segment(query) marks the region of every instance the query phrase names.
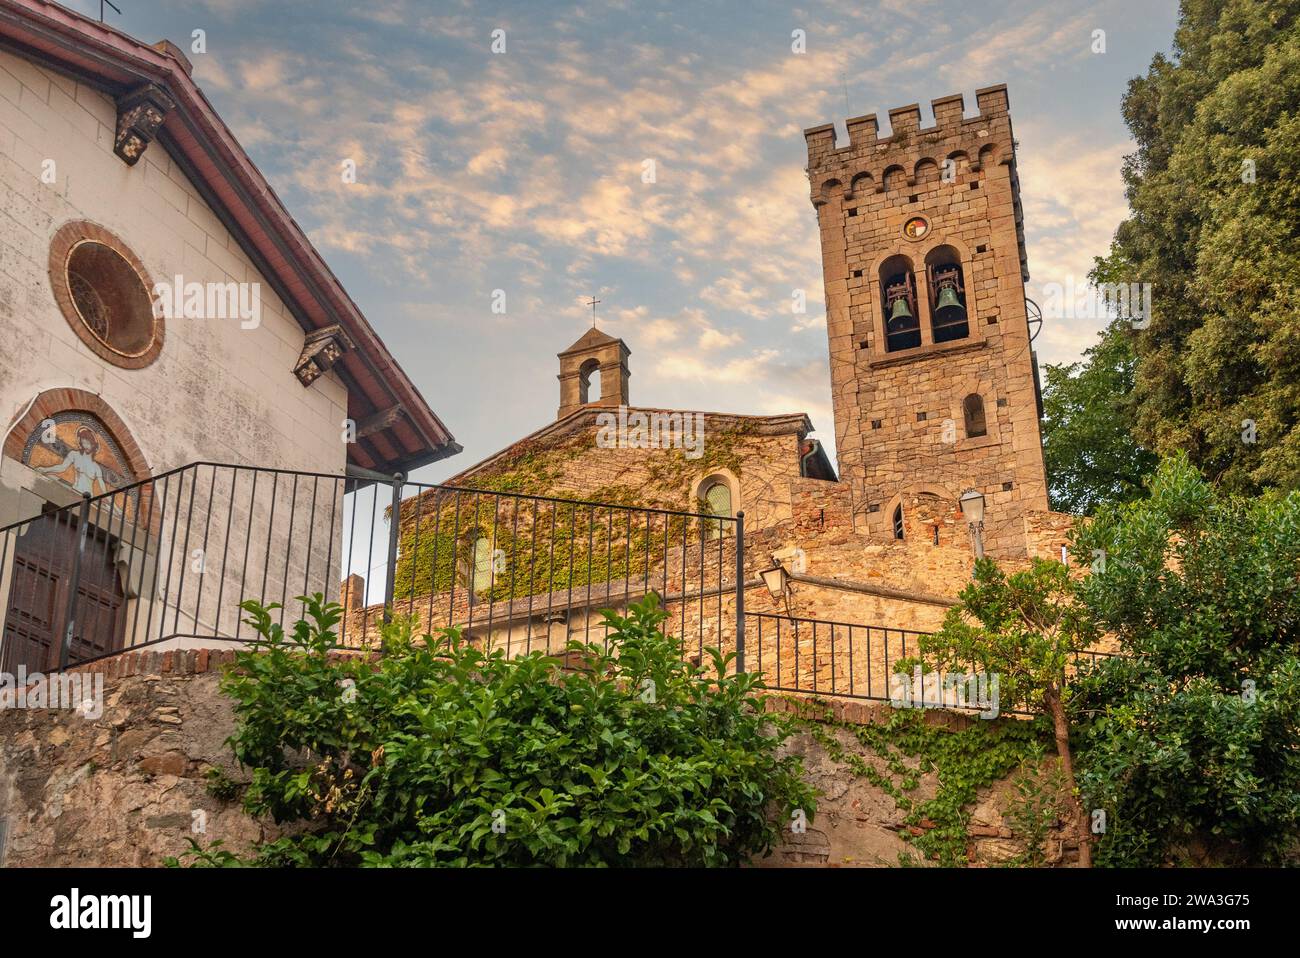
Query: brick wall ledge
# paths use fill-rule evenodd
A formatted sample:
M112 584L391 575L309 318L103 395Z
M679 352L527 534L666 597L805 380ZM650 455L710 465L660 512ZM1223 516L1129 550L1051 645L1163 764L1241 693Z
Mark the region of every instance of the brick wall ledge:
M226 665L234 663L237 650L232 648L199 648L163 650L127 650L87 663L69 667L68 672L103 673L106 679L148 675L194 675L220 671ZM338 659L359 655L378 655L378 653L359 650L339 650L330 653L330 657Z
M942 355L946 357L950 354L971 351L984 348L988 342L982 337L971 337L969 338L942 343L931 343L890 354L883 355L870 361L868 366L873 369L886 368Z
M108 679L154 675L198 675L218 672L235 661L236 650L228 648L212 649L156 650L125 651L87 664L70 667L69 672L101 673ZM890 702L819 697L813 693L806 694L769 692L762 695L765 711L792 715L815 721L830 721L861 725L881 725L888 722L897 709ZM969 727L983 720L956 711L939 708L925 708L923 712L925 723L957 730ZM572 671L580 670L581 664L572 660L571 653L560 653L555 656L562 668ZM330 652L331 659L366 655L377 658L380 653L345 650Z
M102 673L106 679L152 675L195 675L220 672L224 666L235 663L236 650L231 648L199 648L174 650L127 650L83 664L69 667L66 672ZM575 672L583 668L579 653L564 651L553 655L562 669ZM334 661L366 655L377 662L380 652L357 649L338 649L327 654ZM48 678L60 672L41 673Z
M849 591L926 604L936 605L944 607L953 607L959 604L958 600L921 592L911 592L857 581L805 575L801 573L788 573L792 581Z

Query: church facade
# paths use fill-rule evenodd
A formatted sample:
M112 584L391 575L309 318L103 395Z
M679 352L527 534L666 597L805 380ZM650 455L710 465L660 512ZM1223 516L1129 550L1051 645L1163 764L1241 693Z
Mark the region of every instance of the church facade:
M0 670L49 668L61 644L83 640L98 654L176 631L223 635L239 614L227 607L222 628L215 611L275 564L268 528L293 514L301 522L319 521L320 507L267 472L252 489L253 469L305 472L341 480L319 486L335 495L349 469L392 475L460 450L197 86L186 54L169 41L148 44L45 0L8 0L0 5L0 395L0 601L4 627ZM280 575L337 563L337 552L313 543L311 554L284 558ZM267 539L259 552L222 541L221 517L241 518L233 527ZM179 560L197 569L184 583L186 612L177 609L179 571L167 590L165 572ZM208 474L189 463L231 463L240 468ZM203 538L193 517L208 514L214 529ZM94 510L79 520L75 507L88 495ZM67 636L72 621L96 634ZM218 556L226 557L206 564L195 548ZM93 608L95 627L75 612ZM74 558L84 531L83 562Z

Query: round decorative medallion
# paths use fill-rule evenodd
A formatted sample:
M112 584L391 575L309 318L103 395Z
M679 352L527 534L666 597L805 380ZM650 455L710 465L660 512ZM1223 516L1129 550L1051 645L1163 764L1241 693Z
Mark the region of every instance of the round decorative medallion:
M930 225L927 219L921 216L912 216L904 223L902 231L904 236L908 239L914 241L922 239L927 236L930 230Z

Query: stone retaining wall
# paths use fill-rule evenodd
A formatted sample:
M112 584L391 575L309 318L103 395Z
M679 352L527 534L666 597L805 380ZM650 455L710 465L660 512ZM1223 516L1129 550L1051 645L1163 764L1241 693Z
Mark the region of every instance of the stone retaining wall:
M0 717L0 866L155 866L187 849L189 837L203 844L219 839L236 854L277 834L272 826L249 819L235 803L219 800L209 792L207 773L215 768L234 781L247 782L247 774L235 766L226 740L235 727L231 706L217 688L221 670L235 659L233 650L201 650L125 653L73 672L103 675L103 713L91 718L71 709L3 709ZM911 848L904 839L903 815L887 794L830 757L810 733L800 733L789 746L803 755L809 777L823 792L816 818L804 834L795 836L759 865L895 865ZM1011 784L1003 781L980 797L971 819L969 860L978 866L1008 860L1021 850L1001 816ZM816 705L772 696L766 704L774 713L806 709L809 718L830 711L837 722L884 723L893 712L887 704L847 701ZM934 711L926 719L959 727L976 720L955 713ZM936 784L933 773L922 777L916 798L932 797ZM861 749L846 729L832 729L846 749ZM1052 853L1058 861L1071 855L1056 841Z

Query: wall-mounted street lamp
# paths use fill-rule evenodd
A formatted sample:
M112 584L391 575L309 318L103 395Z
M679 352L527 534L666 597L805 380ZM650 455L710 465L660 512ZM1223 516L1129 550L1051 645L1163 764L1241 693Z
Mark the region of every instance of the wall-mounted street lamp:
M773 568L764 570L760 573L766 587L773 598L780 599L787 595L789 585L790 575L778 560Z
M982 535L985 504L985 498L981 493L973 489L969 489L961 495L959 501L963 515L966 520L971 531L975 558L979 559L984 557L984 549Z
M774 554L772 557L773 567L759 572L764 584L772 598L783 603L787 617L792 615L791 602L793 576L785 567L781 558ZM796 569L801 569L800 565L796 563Z

